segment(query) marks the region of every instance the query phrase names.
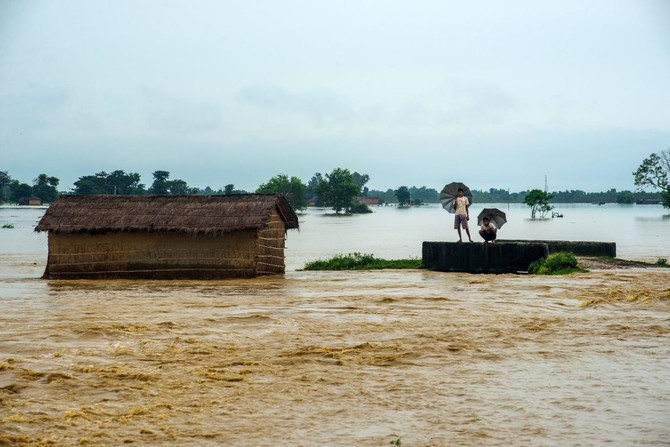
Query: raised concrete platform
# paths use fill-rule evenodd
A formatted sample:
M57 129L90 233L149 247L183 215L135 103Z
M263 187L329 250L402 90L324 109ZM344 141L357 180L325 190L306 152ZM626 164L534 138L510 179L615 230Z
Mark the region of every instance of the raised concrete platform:
M616 257L616 243L612 242L575 241L545 240L499 240L499 242L508 243L512 243L516 242L523 243L542 243L547 244L549 250L549 254L560 252L570 252L578 256L593 256L597 257L601 256Z
M461 243L445 242L423 242L422 251L423 263L428 269L449 272L490 273L514 273L520 271L527 271L528 267L532 262L548 256L549 252L548 244L541 242L530 241L525 242L470 243L466 242Z

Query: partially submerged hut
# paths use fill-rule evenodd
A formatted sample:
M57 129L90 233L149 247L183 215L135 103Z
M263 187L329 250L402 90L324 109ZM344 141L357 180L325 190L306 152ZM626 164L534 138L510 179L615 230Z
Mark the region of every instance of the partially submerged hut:
M123 196L101 195L86 196L68 195L62 196L48 208L34 231L48 231L48 260L43 278L56 279L108 278L137 278L160 279L249 277L285 273L284 253L286 230L298 228L298 218L284 196L267 194L246 194L240 195L196 196Z

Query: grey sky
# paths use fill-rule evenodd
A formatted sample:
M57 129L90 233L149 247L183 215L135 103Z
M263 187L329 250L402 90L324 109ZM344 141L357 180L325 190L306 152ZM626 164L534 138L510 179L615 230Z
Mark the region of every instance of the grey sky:
M79 176L118 169L140 173L148 186L153 170L163 169L193 186L218 188L230 183L250 191L280 172L307 180L314 174L342 167L371 175L370 188L395 188L401 185L439 187L457 179L476 189L509 188L513 191L543 186L546 173L550 190L634 189L631 173L647 155L670 147L670 2L664 0L538 1L246 1L31 1L5 0L0 2L0 169L27 183L42 172L61 178L61 189L70 189Z

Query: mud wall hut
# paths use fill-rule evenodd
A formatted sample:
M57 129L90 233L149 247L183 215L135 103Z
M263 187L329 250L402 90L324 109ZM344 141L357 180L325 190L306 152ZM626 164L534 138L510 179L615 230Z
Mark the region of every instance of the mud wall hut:
M118 196L104 195L82 196L68 195L62 196L48 208L34 231L48 231L48 261L43 278L54 279L114 278L171 279L249 277L285 273L284 254L287 229L298 228L298 218L283 196L267 194L247 194L218 196Z

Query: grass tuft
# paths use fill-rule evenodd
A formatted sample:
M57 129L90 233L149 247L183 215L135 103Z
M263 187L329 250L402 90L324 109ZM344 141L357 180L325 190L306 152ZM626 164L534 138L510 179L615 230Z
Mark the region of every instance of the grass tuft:
M363 254L357 252L344 255L338 255L326 260L318 260L309 262L305 265L304 270L368 270L391 269L420 269L424 268L423 264L421 259L403 259L389 260L376 258L371 254Z

